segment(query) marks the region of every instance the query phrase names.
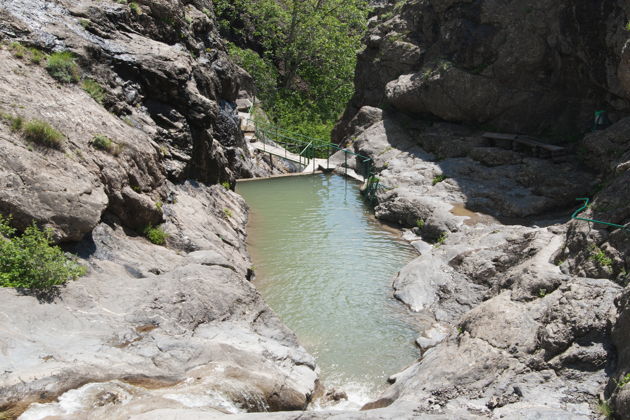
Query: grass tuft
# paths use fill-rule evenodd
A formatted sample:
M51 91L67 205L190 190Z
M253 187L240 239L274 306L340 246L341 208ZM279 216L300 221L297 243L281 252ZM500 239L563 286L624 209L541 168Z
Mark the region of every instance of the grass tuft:
M78 83L80 76L80 71L73 54L68 51L52 53L48 58L46 68L50 75L57 80L63 83Z
M105 97L105 91L99 83L92 79L87 78L83 80L81 84L82 89L87 93L97 102L102 105Z
M120 154L122 147L118 144L113 141L108 137L104 135L95 135L91 142L91 146L99 150L105 151L117 157Z
M27 140L37 144L56 149L61 149L62 147L64 136L58 131L47 123L39 120L31 120L24 124L22 131L23 137Z
M143 230L143 233L148 240L154 244L159 245L165 245L168 236L163 230L160 226L154 227L150 224Z

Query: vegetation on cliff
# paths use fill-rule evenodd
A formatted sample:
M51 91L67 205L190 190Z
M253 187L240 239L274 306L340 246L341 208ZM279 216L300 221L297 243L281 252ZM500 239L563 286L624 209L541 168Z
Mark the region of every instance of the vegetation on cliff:
M40 230L34 223L26 229L22 235L17 235L15 229L10 226L7 219L0 215L0 287L13 287L31 289L47 289L77 278L85 273L85 268L64 254L60 248L52 245L52 231L48 229Z
M234 60L251 74L254 80L258 96L274 123L305 135L328 138L334 123L353 94L353 78L357 51L366 28L367 4L364 0L235 0L213 0L221 31L225 37L232 40L229 49Z

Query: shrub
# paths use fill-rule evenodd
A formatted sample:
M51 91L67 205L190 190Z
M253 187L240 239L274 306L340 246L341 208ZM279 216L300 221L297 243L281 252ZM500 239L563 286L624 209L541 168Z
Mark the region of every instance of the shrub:
M425 221L421 219L417 219L416 221L416 225L419 229L423 229L425 225Z
M40 64L43 59L46 58L46 54L36 48L30 48L28 49L30 56L30 61L34 64Z
M223 211L226 218L230 218L234 215L233 214L230 209L224 208Z
M66 283L67 281L74 280L86 273L86 268L77 263L74 259L70 258L57 246L52 246L52 233L51 229L41 230L34 223L26 229L22 235L16 235L16 230L10 227L7 219L0 215L0 286L42 290Z
M27 49L21 44L18 42L13 42L10 44L10 48L13 54L16 58L24 58L27 53Z
M81 84L82 89L87 93L97 102L102 105L105 97L105 92L101 85L97 82L92 79L84 79Z
M130 2L129 5L130 10L134 12L137 16L138 15L142 14L142 11L138 3L134 2Z
M99 150L105 151L115 156L119 155L121 150L121 146L112 141L110 138L104 135L95 135L92 140L91 145L95 148Z
M613 260L609 257L608 257L604 251L598 248L594 248L592 256L591 254L591 259L592 259L597 262L601 266L605 267L609 267L613 265Z
M79 82L80 72L74 56L71 52L67 51L52 53L48 58L46 68L50 75L57 80L63 83L75 83Z
M434 245L436 248L444 244L445 243L448 236L446 232L443 232L437 239Z
M434 185L434 186L439 183L444 181L444 180L448 179L448 177L444 175L438 175L434 177L432 181L432 185Z
M62 134L47 123L39 120L33 120L28 122L24 125L22 130L23 136L26 140L48 147L57 149L61 149L63 138Z
M21 130L23 126L24 120L20 115L15 116L15 117L9 114L4 112L0 112L0 118L8 122L10 126L11 131L16 132Z
M168 236L163 230L160 226L154 227L150 224L142 231L147 239L154 244L159 245L164 245Z
M222 182L221 184L226 190L230 190L231 186L229 182L227 181Z
M155 205L158 210L161 211L163 210L163 202L161 200L157 200L159 201L155 202Z

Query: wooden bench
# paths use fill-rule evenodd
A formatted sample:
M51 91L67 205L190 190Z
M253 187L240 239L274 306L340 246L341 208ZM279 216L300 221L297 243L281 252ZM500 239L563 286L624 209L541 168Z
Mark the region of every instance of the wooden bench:
M534 157L543 158L549 158L554 161L558 161L568 154L568 150L566 148L559 146L545 143L533 137L513 134L486 132L481 136L492 141L493 146L506 147L517 152L522 152L529 151Z

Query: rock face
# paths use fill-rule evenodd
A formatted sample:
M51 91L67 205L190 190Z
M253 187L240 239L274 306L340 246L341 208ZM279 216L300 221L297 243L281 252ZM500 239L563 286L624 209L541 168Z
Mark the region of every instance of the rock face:
M497 130L543 134L553 138L569 137L591 127L595 109L606 109L617 118L628 114L627 35L624 30L628 4L618 0L609 0L593 3L541 0L525 4L517 1L500 2L488 0L473 2L468 1L412 0L387 8L380 8L376 17L372 18L365 49L359 56L355 81L357 90L334 137L340 141L346 137L345 126L363 106L393 107L401 111L453 122L492 127Z
M626 226L630 223L628 106L627 13L627 3L616 0L592 3L565 1L510 2L413 0L376 8L356 72L356 93L334 133L334 139L373 159L380 186L374 201L376 217L411 228L405 235L422 254L393 279L394 295L412 310L434 319L433 325L416 340L424 353L418 362L390 378L393 385L366 408L382 407L376 416L411 405L417 416L459 418L597 418L610 407L615 418L628 419L628 288L630 229L569 218L582 196L593 199L580 217ZM553 160L483 136L488 131L528 134L566 146L570 154L563 160ZM606 109L615 123L607 129L583 135L591 127L593 110Z
M216 32L211 1L164 1L114 2L32 0L0 3L0 199L0 214L12 216L12 224L22 230L33 222L52 229L56 241L80 257L89 274L59 290L48 301L11 289L0 289L0 418L14 418L24 412L23 418L125 418L151 411L202 407L211 413L306 409L318 384L316 363L266 305L252 284L253 274L245 246L246 206L241 198L216 182L232 187L236 177L250 177L266 173L249 154L239 127L236 98L247 95L250 77L230 61ZM78 67L69 71L80 78L77 84L59 82L46 70L47 59L40 54L71 50ZM26 139L27 123L41 120L60 133L59 143L53 148ZM154 245L140 235L145 227L159 225L168 235L166 246Z
M89 275L64 287L53 304L38 304L35 297L21 295L12 289L0 290L4 322L0 339L2 346L0 406L58 398L60 402L30 406L24 416L55 415L77 418L88 415L97 418L99 412L122 416L162 408L206 407L221 411L305 409L314 391L317 377L314 359L297 344L295 337L268 308L247 278L251 270L244 243L245 206L241 198L219 186L210 188L191 183L169 188L174 203L164 205L165 231L172 232L166 248L153 245L143 238L130 236L115 222L99 223L86 241L76 246L91 264ZM63 401L78 398L78 405L69 408Z

